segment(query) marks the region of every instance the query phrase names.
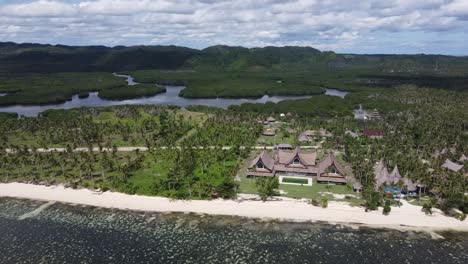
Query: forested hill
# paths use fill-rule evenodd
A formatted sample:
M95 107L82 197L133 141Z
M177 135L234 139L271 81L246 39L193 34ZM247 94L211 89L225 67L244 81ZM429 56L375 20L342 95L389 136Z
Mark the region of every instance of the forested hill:
M322 52L310 47L275 47L253 48L222 46L214 46L201 50L175 46L134 46L130 47L120 46L113 47L97 46L74 46L31 44L18 44L10 42L0 42L0 72L5 74L39 72L45 73L79 71L126 71L146 69L188 69L242 71L251 70L310 71L328 69L340 69L356 71L372 74L439 75L466 76L468 67L468 57L460 57L437 55L369 55L339 54L329 51Z

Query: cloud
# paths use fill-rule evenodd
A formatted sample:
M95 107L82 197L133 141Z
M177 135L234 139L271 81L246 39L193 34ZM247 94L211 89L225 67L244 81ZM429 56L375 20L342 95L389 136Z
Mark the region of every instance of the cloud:
M77 10L72 6L68 4L56 1L40 0L39 1L17 4L12 4L0 7L0 14L8 16L34 17L53 16L69 16L75 14Z
M9 1L5 4L0 4L0 39L15 41L31 41L86 45L91 44L117 45L152 44L175 44L201 48L211 45L219 44L253 46L280 45L312 46L322 49L342 51L356 50L356 52L383 47L391 48L399 45L389 38L405 36L404 43L414 43L405 47L414 48L416 53L430 45L430 36L437 34L439 40L449 35L465 36L468 25L468 2L464 0L428 0L424 1L392 0L385 1L373 0L352 1L332 0L66 0L27 0L19 2ZM451 38L451 41L460 41L459 45L449 45L455 47L463 46L462 39Z

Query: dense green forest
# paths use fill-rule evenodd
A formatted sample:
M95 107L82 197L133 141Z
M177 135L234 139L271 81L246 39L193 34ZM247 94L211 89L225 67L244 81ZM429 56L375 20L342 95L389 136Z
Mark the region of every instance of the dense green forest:
M387 88L408 84L424 87L438 88L454 90L466 90L468 81L468 58L437 55L371 55L337 54L333 52L324 52L308 47L276 47L254 48L215 46L200 50L171 46L152 46L116 47L88 46L82 47L55 45L0 43L0 93L9 93L0 98L0 105L17 104L32 104L55 103L70 100L72 95L81 93L84 97L87 92L104 90L101 97L118 100L153 95L163 91L150 86L142 86L137 90L124 86L124 81L107 73L116 71L130 74L143 84L159 84L182 85L188 87L180 92L180 96L196 98L232 97L260 97L264 95L314 95L324 93L324 88L335 88L348 91L364 91L378 87Z

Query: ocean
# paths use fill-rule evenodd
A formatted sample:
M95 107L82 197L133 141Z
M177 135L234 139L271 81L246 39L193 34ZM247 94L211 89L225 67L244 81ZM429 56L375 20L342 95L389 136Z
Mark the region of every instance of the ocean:
M468 233L438 233L444 238L434 239L428 232L400 231L359 227L351 227L321 223L289 223L233 217L174 213L164 214L105 209L86 206L5 198L0 198L0 263L256 263L451 263L468 263Z

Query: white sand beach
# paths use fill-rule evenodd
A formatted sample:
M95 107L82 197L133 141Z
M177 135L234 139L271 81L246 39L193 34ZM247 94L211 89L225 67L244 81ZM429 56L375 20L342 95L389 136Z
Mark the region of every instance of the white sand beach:
M109 208L155 212L188 212L204 214L237 216L253 218L274 219L285 221L322 221L343 224L360 224L372 227L434 231L441 230L468 231L468 221L460 221L452 217L445 216L439 210L434 209L433 215L429 216L421 212L421 208L407 203L400 207L393 207L389 216L383 215L381 211L365 212L363 208L350 206L342 202L329 202L328 208L315 207L302 200L283 198L276 201L261 202L242 199L232 200L190 201L172 200L165 198L133 195L111 192L101 193L86 189L75 190L61 186L43 186L19 183L0 184L0 197L8 197L47 201L53 201Z

